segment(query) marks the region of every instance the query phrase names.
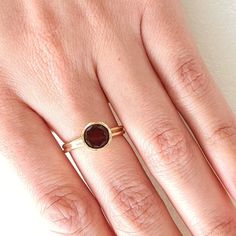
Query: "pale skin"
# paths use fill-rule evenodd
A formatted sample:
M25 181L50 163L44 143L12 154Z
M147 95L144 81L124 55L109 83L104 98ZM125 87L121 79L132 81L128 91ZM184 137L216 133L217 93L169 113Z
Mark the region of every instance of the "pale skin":
M123 136L115 137L108 147L95 152L85 148L76 150L71 153L86 182L93 193L89 191L86 185L72 167L50 132L55 131L65 143L79 136L84 126L91 121L102 121L112 127L117 125L108 103L112 105L128 134L153 176L160 184L193 235L236 235L236 211L226 191L235 199L236 195L236 130L235 117L206 68L185 25L179 0L90 0L82 1L6 0L0 2L0 131L0 153L6 158L23 174L23 178L30 187L34 198L40 207L40 213L48 222L49 232L58 235L149 235L181 235L166 208L141 166L131 147ZM195 138L190 134L179 114L185 119ZM209 164L213 165L214 173Z

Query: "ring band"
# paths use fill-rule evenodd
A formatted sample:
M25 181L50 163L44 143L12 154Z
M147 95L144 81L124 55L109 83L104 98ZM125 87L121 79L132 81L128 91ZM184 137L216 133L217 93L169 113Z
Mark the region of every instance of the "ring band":
M91 149L96 150L103 148L109 144L111 142L112 138L117 136L122 135L125 133L124 127L123 126L119 126L111 128L109 128L109 126L103 122L91 122L86 125L81 134L80 137L75 139L70 142L66 143L62 146L64 152L66 153L79 148L83 147L87 147Z

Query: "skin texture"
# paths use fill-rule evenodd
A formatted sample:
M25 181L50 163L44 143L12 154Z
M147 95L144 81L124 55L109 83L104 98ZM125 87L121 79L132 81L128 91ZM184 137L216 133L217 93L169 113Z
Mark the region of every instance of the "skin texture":
M219 91L203 63L185 26L179 1L175 0L119 0L53 1L35 0L30 1L2 0L0 4L0 151L16 168L20 169L40 208L41 215L47 220L51 234L76 236L81 235L180 235L167 210L142 168L131 147L123 136L116 137L108 147L96 152L82 148L71 153L85 180L86 185L72 167L51 134L54 130L65 143L78 137L84 126L90 121L102 121L112 127L117 125L109 105L111 104L149 169L165 191L186 224L194 235L236 235L236 211L226 191L235 199L236 195L236 128L235 117ZM215 176L210 164L219 178ZM184 124L183 118L189 127Z

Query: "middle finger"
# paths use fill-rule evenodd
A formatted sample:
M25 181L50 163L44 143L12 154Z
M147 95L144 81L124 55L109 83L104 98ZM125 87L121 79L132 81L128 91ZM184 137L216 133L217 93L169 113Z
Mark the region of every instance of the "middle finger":
M235 210L229 198L221 185L211 170L198 146L184 125L177 111L158 80L149 62L145 52L142 48L141 42L135 43L133 39L128 47L131 51L122 50L122 47L113 50L115 53L109 57L109 62L103 59L98 66L98 72L101 83L107 95L129 133L131 138L139 150L152 173L160 183L193 233L199 235L233 233L236 227L235 216L236 218ZM121 63L117 63L117 55L119 55ZM105 55L103 51L103 58L107 58Z

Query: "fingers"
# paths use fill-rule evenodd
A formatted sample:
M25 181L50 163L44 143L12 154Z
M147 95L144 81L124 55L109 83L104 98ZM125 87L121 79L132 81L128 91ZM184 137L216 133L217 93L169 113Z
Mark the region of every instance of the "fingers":
M224 234L232 235L236 226L235 218L236 216L235 211L227 195L208 165L203 156L200 150L181 120L178 114L157 78L142 48L141 43L131 39L128 44L129 52L122 48L111 53L108 61L105 52L103 52L103 57L99 58L98 73L101 83L105 92L118 114L130 136L141 154L152 173L160 183L191 230L194 235L226 235ZM121 63L117 61L117 54L119 56Z
M213 166L215 170L232 196L236 199L236 179L235 175L236 171L236 123L235 116L231 110L208 72L195 47L187 31L183 26L183 21L176 12L179 7L176 1L165 1L168 6L168 10L163 6L162 10L156 3L146 8L145 16L143 18L142 30L144 42L147 52L165 87L169 95L193 131L205 153ZM165 25L161 24L156 25L156 22L165 22Z
M104 210L107 217L117 235L180 235L161 200L138 162L132 150L123 136L118 136L113 138L110 144L106 148L94 151L85 147L76 150L72 152L73 157L86 181L98 200ZM51 122L64 141L69 141L79 137L85 125L92 121L103 121L110 127L115 127L117 124L112 114L104 95L101 91L99 84L94 80L89 80L86 85L89 90L83 89L82 83L75 83L74 86L79 92L74 94L73 99L73 108L69 102L62 111L58 105L56 117L60 117L60 122L53 118Z
M0 103L0 128L1 132L0 143L0 153L4 156L12 163L30 188L39 207L41 214L47 221L52 232L62 235L69 235L73 236L80 235L98 235L98 231L100 235L113 235L112 231L106 221L97 203L75 171L68 162L58 146L44 122L35 113L22 103L11 97L4 95Z

